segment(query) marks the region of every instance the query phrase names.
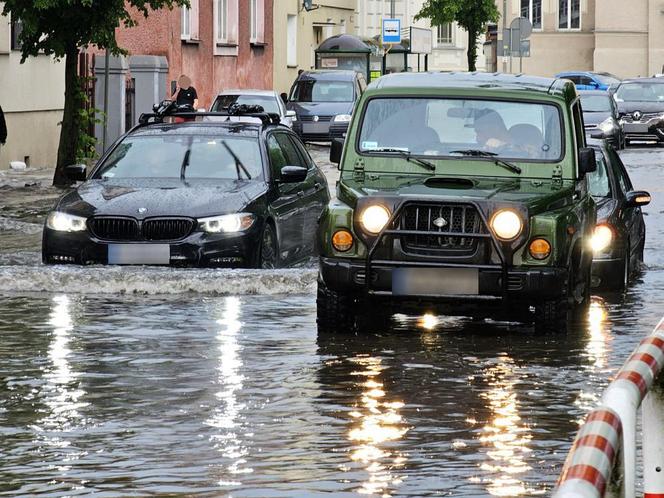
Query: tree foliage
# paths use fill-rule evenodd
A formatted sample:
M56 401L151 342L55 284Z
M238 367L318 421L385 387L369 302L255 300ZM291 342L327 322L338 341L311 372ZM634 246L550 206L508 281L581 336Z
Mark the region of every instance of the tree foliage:
M43 53L65 60L65 103L54 183L59 186L68 183L64 174L64 167L75 162L79 143L79 133L81 122L82 97L77 68L77 63L79 48L91 46L109 50L113 54L118 55L126 52L117 44L115 37L115 29L121 26L130 27L135 26L140 16L147 17L151 11L163 8L172 8L176 6L188 5L188 0L4 0L3 14L22 21L22 29L20 39L23 62L29 57Z
M476 71L477 49L477 41L489 22L498 22L500 14L494 0L426 0L415 19L429 19L432 26L440 26L446 23L455 22L469 33L469 42L467 54L469 71Z

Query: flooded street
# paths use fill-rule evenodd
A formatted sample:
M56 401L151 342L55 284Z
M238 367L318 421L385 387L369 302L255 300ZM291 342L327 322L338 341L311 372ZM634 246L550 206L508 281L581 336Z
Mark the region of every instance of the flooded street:
M456 317L398 317L396 329L365 336L317 336L315 320L316 262L297 269L276 271L42 266L40 253L41 225L59 192L48 186L48 172L0 172L0 496L213 496L253 497L372 496L536 496L550 493L583 416L598 400L609 380L639 341L664 315L664 148L638 148L621 153L636 189L650 190L654 202L643 210L648 230L645 254L646 269L624 296L594 297L587 322L577 324L569 334L537 336L530 327L513 324L476 322ZM315 157L320 165L328 149L315 148ZM331 189L337 171L327 166Z

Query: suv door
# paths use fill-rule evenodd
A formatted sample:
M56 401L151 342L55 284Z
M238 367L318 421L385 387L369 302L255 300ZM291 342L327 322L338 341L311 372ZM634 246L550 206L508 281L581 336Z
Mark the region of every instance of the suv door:
M275 181L278 194L277 199L273 203L273 207L278 218L283 227L283 237L280 249L282 253L286 253L286 259L291 261L299 259L305 247L304 235L305 227L305 186L306 182L285 184L279 183L282 167L287 166L296 166L307 167L293 143L288 132L277 131L268 135L267 144L271 162L272 176Z

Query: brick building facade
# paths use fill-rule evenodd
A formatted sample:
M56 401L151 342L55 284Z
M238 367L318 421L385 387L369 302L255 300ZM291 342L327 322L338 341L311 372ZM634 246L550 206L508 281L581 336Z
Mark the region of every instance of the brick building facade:
M138 26L131 28L119 28L116 33L118 44L132 55L151 55L166 56L169 66L169 82L176 81L181 73L190 76L199 95L199 107L209 107L219 90L234 88L273 88L273 0L190 0L191 8L165 9L151 13L147 19L140 17ZM170 96L170 86L163 89L164 97Z

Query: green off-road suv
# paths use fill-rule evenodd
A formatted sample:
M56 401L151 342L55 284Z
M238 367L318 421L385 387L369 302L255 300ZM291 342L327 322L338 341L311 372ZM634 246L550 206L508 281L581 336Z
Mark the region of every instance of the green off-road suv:
M592 252L589 242L596 220L596 207L587 189L586 174L596 170L595 153L586 146L582 113L578 94L570 81L496 74L440 73L402 73L379 78L361 97L344 143L332 142L331 161L340 164L341 175L336 196L321 217L318 238L321 257L317 306L318 325L321 332L348 332L369 325L378 326L395 312L431 312L534 322L539 330L557 330L588 303Z

